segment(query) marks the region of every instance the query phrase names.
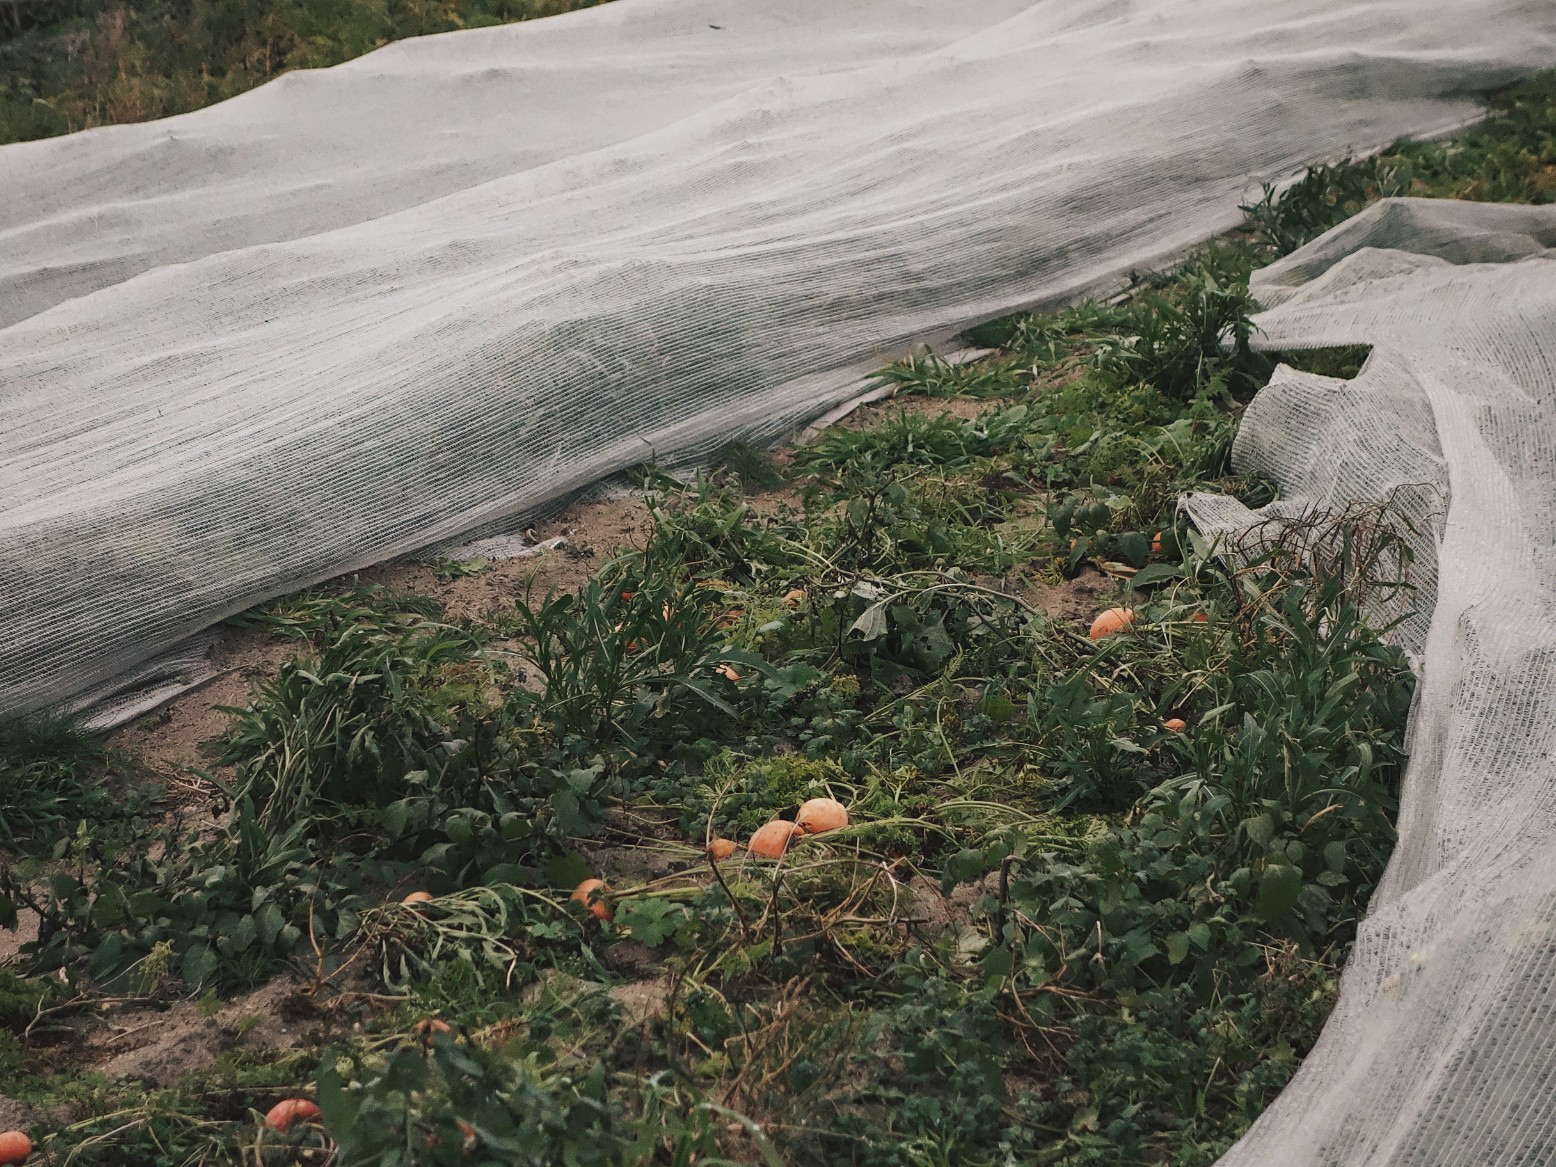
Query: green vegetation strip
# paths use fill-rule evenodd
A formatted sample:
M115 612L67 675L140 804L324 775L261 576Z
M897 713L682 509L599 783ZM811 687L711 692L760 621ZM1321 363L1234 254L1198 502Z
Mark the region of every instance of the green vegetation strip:
M592 6L602 0L330 0L326 3L291 0L0 0L0 144L42 138L103 125L145 121L192 111L243 93L290 70L333 66L399 39L537 18Z
M0 742L3 913L32 908L42 925L0 987L0 1088L63 1117L34 1131L55 1161L82 1164L304 1163L373 1164L1209 1164L1289 1080L1325 1019L1360 914L1388 856L1412 681L1401 657L1362 617L1377 590L1409 586L1409 566L1384 510L1317 516L1252 562L1228 567L1176 515L1180 491L1213 488L1259 503L1270 488L1229 476L1227 454L1241 408L1273 367L1249 346L1247 273L1389 192L1545 201L1556 169L1556 82L1547 77L1504 98L1485 125L1448 144L1401 144L1380 158L1325 168L1250 209L1247 228L1138 288L1128 302L997 321L973 337L998 352L962 367L925 355L886 370L904 397L974 400L957 415L922 401L863 428L833 429L781 467L744 448L691 486L642 470L654 528L644 548L605 562L576 594L520 597L491 625L448 619L434 600L362 586L318 590L263 606L241 623L298 642L300 653L233 715L219 829L197 833L151 804L146 777L59 725L12 726ZM335 1036L328 1046L268 1060L240 1052L151 1092L72 1067L65 1025L107 997L157 1004L204 993L210 1005L282 973L300 979ZM781 861L704 858L710 837L738 838L820 794L848 805L849 827L799 841ZM1071 576L1111 573L1081 619L1043 614ZM257 1115L297 1093L318 1098L324 1123L269 1132ZM567 899L591 870L589 852L611 880L606 921ZM1085 633L1094 607L1132 607L1129 630L1094 642ZM1353 374L1361 353L1289 354L1289 360L1338 375Z

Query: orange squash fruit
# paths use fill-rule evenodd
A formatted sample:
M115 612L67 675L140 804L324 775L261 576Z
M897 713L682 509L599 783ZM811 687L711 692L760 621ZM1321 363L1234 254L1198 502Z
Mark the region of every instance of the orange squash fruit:
M837 800L829 798L817 798L806 801L801 807L796 819L796 824L805 834L817 834L846 827L849 823L849 816L846 808Z
M761 857L776 859L781 857L794 839L803 833L796 823L778 819L766 824L755 832L748 845L748 852Z
M314 1121L320 1117L319 1107L312 1101L307 1099L293 1098L280 1101L268 1111L264 1119L265 1126L273 1130L284 1133L299 1121L306 1123Z
M19 1131L7 1131L0 1134L0 1165L24 1164L33 1151L33 1145L28 1135Z
M571 900L583 904L594 917L602 921L611 919L613 913L609 903L605 900L604 895L608 889L603 880L591 878L580 883L571 895Z
M422 1041L430 1043L436 1035L449 1034L453 1033L453 1028L448 1022L435 1018L429 1018L418 1022L412 1027L413 1031Z
M1099 640L1122 632L1130 628L1134 619L1133 609L1117 607L1105 610L1094 619L1089 632L1090 639Z
M737 844L732 840L725 838L715 838L707 845L707 852L711 859L716 862L725 860L733 856L737 848Z

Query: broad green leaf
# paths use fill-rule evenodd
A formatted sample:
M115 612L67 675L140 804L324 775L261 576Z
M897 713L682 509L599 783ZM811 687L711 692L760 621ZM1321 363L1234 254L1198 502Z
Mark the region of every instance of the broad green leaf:
M1259 910L1267 921L1275 921L1284 917L1295 905L1302 889L1301 873L1297 868L1283 864L1271 864L1264 869L1259 886Z

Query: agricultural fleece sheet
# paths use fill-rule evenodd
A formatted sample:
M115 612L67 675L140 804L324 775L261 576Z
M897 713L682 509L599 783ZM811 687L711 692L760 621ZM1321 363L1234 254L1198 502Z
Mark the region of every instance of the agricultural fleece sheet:
M1233 451L1238 469L1274 479L1281 499L1256 513L1225 497L1192 496L1188 507L1203 533L1259 538L1284 523L1380 504L1412 545L1411 590L1395 599L1396 634L1417 668L1419 682L1395 853L1360 929L1335 1013L1293 1082L1223 1163L1237 1167L1529 1167L1556 1163L1556 609L1556 209L1399 199L1384 201L1253 277L1261 344L1276 350L1372 345L1360 375L1348 382L1281 369L1248 409Z

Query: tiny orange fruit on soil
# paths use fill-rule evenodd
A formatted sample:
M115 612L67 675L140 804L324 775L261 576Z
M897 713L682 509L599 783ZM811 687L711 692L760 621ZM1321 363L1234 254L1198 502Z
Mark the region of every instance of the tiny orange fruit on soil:
M411 892L402 899L401 903L410 906L431 902L434 898L431 894L423 890Z
M741 674L730 665L725 664L717 666L716 674L732 683L738 683L741 679Z
M609 920L612 916L612 910L607 901L603 898L607 888L603 880L592 878L580 883L570 897L574 901L583 904L592 915L601 920Z
M1182 733L1186 728L1186 722L1178 718L1171 718L1163 721L1163 727L1168 731L1174 733Z
M435 1036L442 1034L449 1034L453 1033L453 1028L448 1022L435 1018L429 1018L418 1022L412 1027L415 1034L422 1040L430 1043Z
M1152 541L1150 547L1152 553L1159 554L1162 552L1162 533L1159 531L1152 536Z
M1210 622L1208 616L1202 612L1196 612L1191 618L1192 622L1203 624Z
M816 798L807 801L801 807L796 819L796 824L805 834L817 834L846 827L849 822L849 815L842 803L830 798Z
M1134 612L1129 608L1110 608L1099 614L1092 623L1089 633L1090 640L1099 640L1126 630L1133 624Z
M33 1145L28 1135L19 1131L7 1131L0 1134L0 1164L10 1165L15 1164L24 1164L33 1151Z
M803 833L796 823L780 819L771 821L756 831L748 845L748 851L752 854L765 858L780 858L794 839Z
M311 1122L320 1117L320 1109L312 1100L294 1098L280 1101L268 1111L264 1120L265 1126L279 1132L288 1132L296 1122Z
M730 858L736 851L737 845L734 841L726 838L715 838L707 845L707 854L716 862Z
M793 607L800 607L806 602L807 594L804 589L795 588L790 590L784 595L783 600L786 606Z

